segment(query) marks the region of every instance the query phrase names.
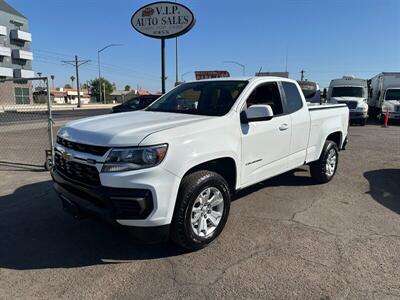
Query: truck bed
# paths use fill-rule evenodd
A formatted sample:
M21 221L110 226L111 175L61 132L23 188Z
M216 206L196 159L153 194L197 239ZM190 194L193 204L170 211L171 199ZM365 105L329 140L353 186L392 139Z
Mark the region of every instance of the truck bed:
M318 159L323 148L323 144L321 144L321 140L325 140L327 137L327 133L338 132L346 131L342 134L340 145L338 145L339 149L341 148L346 137L349 119L349 108L344 104L309 104L308 107L310 114L310 125L311 123L308 147L307 151L306 162L314 161Z

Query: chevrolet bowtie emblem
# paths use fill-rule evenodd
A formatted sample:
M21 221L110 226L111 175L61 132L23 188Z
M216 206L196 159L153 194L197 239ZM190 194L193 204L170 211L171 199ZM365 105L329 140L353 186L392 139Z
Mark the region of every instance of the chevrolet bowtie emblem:
M66 161L70 161L72 159L72 155L71 154L67 152L63 152L62 154L62 158Z

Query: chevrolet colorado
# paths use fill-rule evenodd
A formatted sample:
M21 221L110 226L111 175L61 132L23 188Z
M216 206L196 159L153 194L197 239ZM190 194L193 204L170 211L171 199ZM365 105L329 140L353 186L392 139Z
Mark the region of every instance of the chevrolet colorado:
M336 173L339 151L345 147L350 112L345 104L321 105L317 104L308 106L298 84L290 79L275 77L256 77L237 79L227 78L189 82L178 86L158 99L145 110L93 117L68 123L59 130L55 147L55 164L51 171L55 189L60 196L64 208L76 216L83 214L94 214L115 223L129 227L137 236L148 239L170 238L181 246L191 250L199 249L209 244L221 233L229 215L231 194L237 191L269 178L306 164L310 165L311 176L321 183L329 182Z

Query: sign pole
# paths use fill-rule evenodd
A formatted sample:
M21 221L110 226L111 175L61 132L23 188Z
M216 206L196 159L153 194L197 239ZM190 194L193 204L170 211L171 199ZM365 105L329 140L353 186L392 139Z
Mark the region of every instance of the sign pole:
M161 39L161 76L162 90L162 94L165 94L165 39L163 39L165 38Z

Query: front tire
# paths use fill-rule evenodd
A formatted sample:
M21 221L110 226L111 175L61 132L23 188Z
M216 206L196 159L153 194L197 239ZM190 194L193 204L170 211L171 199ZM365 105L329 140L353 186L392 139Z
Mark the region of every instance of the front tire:
M339 152L338 147L334 141L327 140L324 145L320 158L316 161L310 164L310 172L313 179L320 183L326 183L330 181L335 175L338 163L338 156Z
M171 239L179 245L191 251L200 249L206 246L216 239L222 231L226 223L229 214L230 206L230 194L228 185L225 179L217 173L210 171L198 171L185 176L182 180L181 186L179 191L173 219L171 226Z

